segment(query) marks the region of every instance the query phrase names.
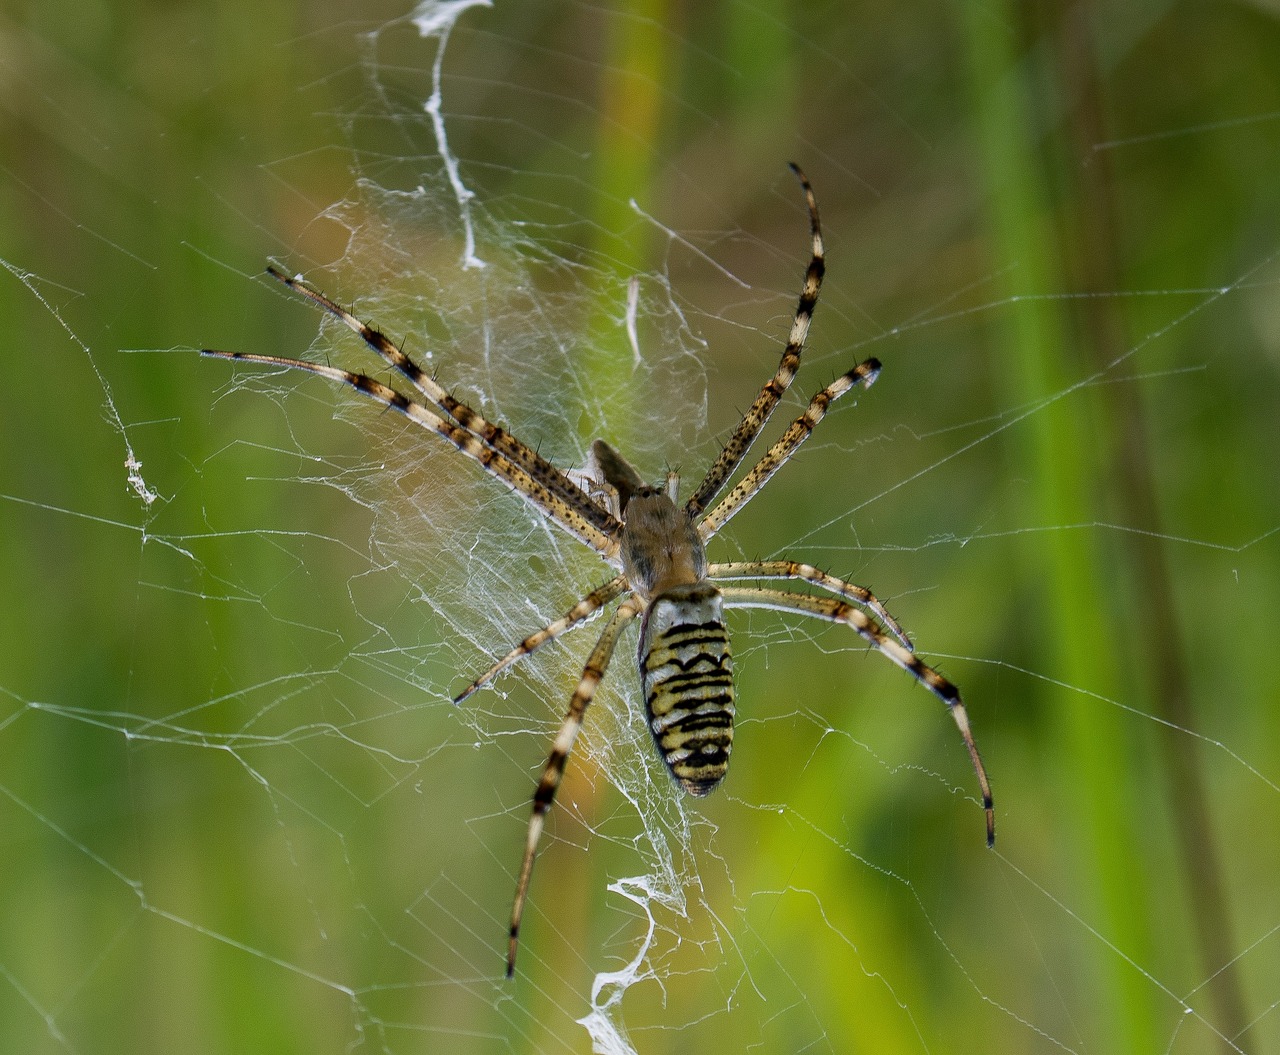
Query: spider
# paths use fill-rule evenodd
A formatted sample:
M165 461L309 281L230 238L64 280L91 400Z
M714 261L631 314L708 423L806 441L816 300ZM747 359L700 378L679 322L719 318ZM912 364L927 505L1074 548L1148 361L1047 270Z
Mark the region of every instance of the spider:
M440 435L529 502L543 516L598 553L617 573L558 617L514 646L454 698L459 704L517 662L619 601L590 653L535 790L509 926L506 975L513 977L522 916L540 837L587 710L627 624L640 617L638 666L652 738L671 776L686 793L701 797L715 789L726 775L733 740L734 694L725 608L762 608L843 624L942 700L960 731L980 786L988 846L995 844L992 791L957 687L917 657L904 630L869 590L793 560L708 563L705 546L761 489L812 433L835 400L856 387L870 388L881 367L873 357L856 365L813 396L805 410L726 495L714 501L736 471L796 375L824 274L824 251L816 199L805 173L791 164L805 195L813 250L782 359L691 496L679 505L677 473L669 472L661 486L648 485L620 453L599 438L593 442L581 485L519 440L455 398L388 339L305 282L269 266L267 273L342 321L418 391L413 399L365 374L273 355L206 350L203 355L302 370L345 384ZM802 580L824 593L798 593L757 583Z

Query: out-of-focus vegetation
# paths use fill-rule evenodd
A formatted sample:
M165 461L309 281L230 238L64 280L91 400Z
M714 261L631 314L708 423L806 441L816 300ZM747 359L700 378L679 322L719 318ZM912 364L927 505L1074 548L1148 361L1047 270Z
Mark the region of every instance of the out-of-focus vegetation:
M621 329L577 368L599 411L534 433L560 458L600 428L695 477L776 362L807 255L804 212L786 161L803 163L822 203L829 272L798 389L806 395L867 354L884 361L882 379L773 481L712 557L800 557L873 586L964 695L997 792L999 843L987 853L964 750L933 699L837 633L756 616L736 621L741 720L730 786L690 812L707 820L688 919L664 916L663 961L621 1004L637 1051L1264 1052L1280 1049L1280 689L1271 640L1280 610L1280 7L1275 4L580 4L499 2L462 17L443 62L449 141L494 251L557 261L532 300L599 283L584 333L622 314L607 279L663 275L703 350L686 406L633 366ZM0 348L0 901L0 1035L22 1052L586 1051L592 977L631 958L646 921L605 885L636 871L637 820L588 757L575 761L536 872L520 980L501 985L502 933L532 782L563 704L511 683L479 703L497 731L484 742L414 683L453 688L451 636L472 598L387 597L374 588L367 509L305 478L374 467L400 434L360 408L330 423L335 393L309 384L295 400L226 389L232 373L193 354L201 346L302 354L317 318L250 279L268 256L347 279L449 282L459 254L371 256L323 213L336 201L372 207L361 182L449 207L426 115L434 52L388 3L50 2L0 11ZM419 621L422 650L351 664L378 626ZM538 595L553 613L599 579L593 570ZM507 393L523 384L498 347L487 370ZM426 205L404 245L430 240ZM423 321L378 316L397 338ZM610 677L629 685L630 644Z

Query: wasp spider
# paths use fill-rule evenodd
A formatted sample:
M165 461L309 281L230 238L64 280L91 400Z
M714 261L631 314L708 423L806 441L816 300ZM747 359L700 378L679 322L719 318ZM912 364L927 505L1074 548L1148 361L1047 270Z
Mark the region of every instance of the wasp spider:
M870 388L881 366L874 358L858 364L813 396L804 412L718 502L713 502L737 469L795 377L825 270L817 202L806 176L792 164L806 197L813 249L788 340L775 374L768 380L691 496L679 505L677 475L670 472L662 486L648 485L619 453L600 439L592 444L584 487L529 447L452 396L383 335L304 282L269 267L269 274L342 321L417 390L414 400L365 374L271 355L209 351L205 355L304 370L350 386L444 438L533 505L539 513L600 554L617 573L557 619L526 637L457 695L458 704L531 652L576 628L614 601L619 602L591 651L536 788L510 922L506 975L513 975L519 929L539 839L585 715L625 626L640 617L638 664L650 727L657 749L675 781L690 795L705 796L725 778L732 744L734 710L730 647L724 608L764 608L846 625L943 701L959 729L978 778L989 846L995 841L992 793L958 689L916 656L905 632L868 589L833 577L810 565L787 560L709 563L704 547L759 491L808 438L834 401L855 387ZM824 592L804 595L767 584L800 579Z

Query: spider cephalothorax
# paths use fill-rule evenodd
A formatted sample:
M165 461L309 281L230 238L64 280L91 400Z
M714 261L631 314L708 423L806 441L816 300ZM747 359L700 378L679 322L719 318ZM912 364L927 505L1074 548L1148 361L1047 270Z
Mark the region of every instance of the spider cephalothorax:
M659 752L676 782L691 795L705 795L725 779L732 743L734 706L729 640L723 617L725 608L764 608L845 625L944 701L960 731L978 779L989 846L995 841L991 789L957 688L917 657L903 629L869 590L793 560L708 563L704 544L750 501L811 434L833 401L855 387L870 388L881 366L874 358L861 362L813 396L805 410L724 497L712 504L740 465L795 376L824 275L823 246L816 200L805 174L792 165L806 196L813 249L787 343L778 365L685 505L678 505L678 477L669 473L664 487L650 486L611 446L597 439L582 484L455 398L387 338L302 281L269 267L269 274L340 319L413 386L426 402L419 402L364 374L272 355L211 351L207 355L305 370L348 385L439 434L528 501L542 515L599 553L616 574L548 625L526 637L455 697L459 703L519 660L618 601L589 656L537 786L509 927L507 975L513 974L520 924L545 815L553 802L586 711L607 668L621 632L633 618L641 617L638 662L650 728ZM774 587L734 583L802 579L825 593L805 595Z
M638 665L650 728L660 755L680 787L698 797L709 793L725 778L732 746L734 716L732 666L721 591L709 580L705 546L689 511L675 505L677 477L670 475L667 490L645 485L627 461L609 445L597 439L593 445L589 473L616 495L616 504L623 523L620 555L624 576L636 596L645 603L638 643Z

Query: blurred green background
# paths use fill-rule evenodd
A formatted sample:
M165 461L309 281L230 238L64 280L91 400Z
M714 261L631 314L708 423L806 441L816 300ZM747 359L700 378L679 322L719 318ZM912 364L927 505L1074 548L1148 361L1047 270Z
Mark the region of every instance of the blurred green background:
M392 3L8 2L0 10L0 308L5 369L0 414L0 1037L19 1052L560 1052L607 1051L1280 1052L1280 668L1271 660L1280 592L1280 4L499 3L463 13L444 54L442 110L487 269L463 270L461 217L424 110L437 51ZM856 359L875 354L886 368L729 529L712 558L796 556L871 585L964 695L996 790L1000 841L987 853L967 757L935 700L841 634L757 614L733 620L741 720L730 783L705 803L678 803L625 707L635 684L626 642L542 845L517 982L501 982L503 933L531 790L587 642L577 639L458 713L444 698L493 653L601 580L599 564L532 526L516 501L356 398L292 376L259 381L194 355L203 346L305 354L319 320L256 276L272 257L367 311L521 435L570 465L597 432L623 445L652 476L675 464L693 480L776 362L807 257L804 210L786 161L803 163L822 203L829 273L792 409ZM622 969L641 947L647 914L607 885L646 870L666 846L679 882L657 916L649 971L586 1029L597 973ZM624 337L625 285L641 275L642 370ZM311 353L346 363L360 351L328 336Z

